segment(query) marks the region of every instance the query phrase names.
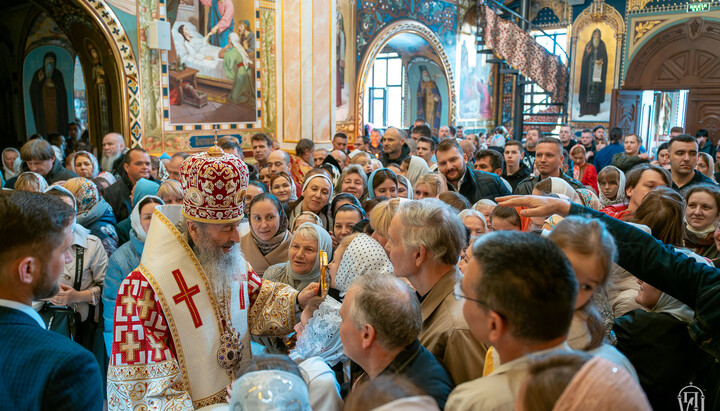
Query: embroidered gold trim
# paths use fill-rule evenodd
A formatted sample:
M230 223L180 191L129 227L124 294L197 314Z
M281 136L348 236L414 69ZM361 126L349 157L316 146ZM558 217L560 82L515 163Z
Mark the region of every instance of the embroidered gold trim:
M239 221L243 218L242 214L238 217L232 219L219 221L217 220L205 219L193 216L188 215L183 208L182 215L186 218L193 221L212 224L227 224L234 223Z

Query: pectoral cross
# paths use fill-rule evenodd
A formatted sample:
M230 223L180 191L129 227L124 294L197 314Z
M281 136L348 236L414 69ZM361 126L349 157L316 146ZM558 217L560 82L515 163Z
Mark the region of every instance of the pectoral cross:
M200 289L197 284L189 288L188 287L182 274L178 268L172 272L181 292L173 297L173 301L177 304L184 302L186 303L191 315L195 327L198 328L203 325L199 312L195 303L192 299L193 296L200 293Z

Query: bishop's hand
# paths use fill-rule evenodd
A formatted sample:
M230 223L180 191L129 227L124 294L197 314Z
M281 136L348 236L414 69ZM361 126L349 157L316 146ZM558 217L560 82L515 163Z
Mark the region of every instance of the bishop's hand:
M527 207L519 212L524 216L529 217L548 217L555 214L560 215L564 217L568 215L570 211L570 202L561 199L541 196L519 195L499 197L496 200L499 206L510 207Z

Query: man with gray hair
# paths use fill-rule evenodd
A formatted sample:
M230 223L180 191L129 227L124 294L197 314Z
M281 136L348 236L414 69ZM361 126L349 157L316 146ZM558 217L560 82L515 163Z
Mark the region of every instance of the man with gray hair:
M391 221L388 231L388 240L385 247L397 276L406 278L415 289L422 308L423 329L420 335L420 341L446 368L457 385L481 377L487 348L473 337L462 311L462 303L453 298L453 286L463 278L456 265L466 242L466 229L457 214L445 203L435 198L404 202Z
M454 385L449 375L433 355L421 345L418 339L422 325L422 314L420 304L410 288L399 279L389 275L360 276L348 290L340 310L341 322L339 332L345 354L362 368L362 372L353 375L352 388L365 381L374 379L379 376L401 375L409 380L437 401L439 407L443 409L447 398Z
M100 159L100 170L109 172L114 174L119 173L119 170L122 169L122 162L121 157L128 151L125 145L123 136L119 133L111 132L104 136L102 142L102 155Z

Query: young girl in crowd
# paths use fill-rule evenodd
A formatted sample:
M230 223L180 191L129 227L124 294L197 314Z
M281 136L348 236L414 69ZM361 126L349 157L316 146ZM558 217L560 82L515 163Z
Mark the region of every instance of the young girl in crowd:
M29 171L25 172L19 174L15 183L14 189L20 191L25 191L42 193L46 189L48 188L48 184L44 177L37 173Z
M670 173L666 170L658 166L643 163L635 167L628 172L626 178L625 195L628 200L627 204L607 206L600 211L615 218L626 221L632 218L633 214L640 205L647 194L654 188L660 186L671 186L671 180Z
M496 206L490 215L489 221L493 231L527 231L531 224L530 218L521 216L515 208L500 206Z
M608 344L613 318L605 293L605 288L613 262L616 257L616 248L614 238L600 221L571 216L558 223L547 237L559 246L570 261L576 276L579 288L575 306L575 311L567 342L571 348L586 351L594 355L599 355L623 367L636 378L635 371L629 361L612 346Z
M696 170L700 172L709 178L715 183L714 170L714 162L712 157L710 154L703 152L698 152L698 159L696 167Z
M571 148L570 155L573 161L573 178L578 181L580 181L583 185L591 188L596 192L598 191L597 172L595 166L586 162L586 148L581 144L577 144Z
M623 204L625 199L625 174L615 166L608 166L602 169L597 177L598 193L600 201L602 206L605 207L617 204Z
M352 155L351 152L350 165L358 165L366 173L366 177L372 173L373 169L372 158L370 154L366 152L362 151Z
M434 198L443 192L447 191L447 187L444 181L442 174L428 173L419 176L414 186L414 199L419 200L425 198Z
M373 172L368 179L368 199L372 199L374 197L384 196L390 198L397 198L398 186L398 180L395 172L387 168L383 168Z

